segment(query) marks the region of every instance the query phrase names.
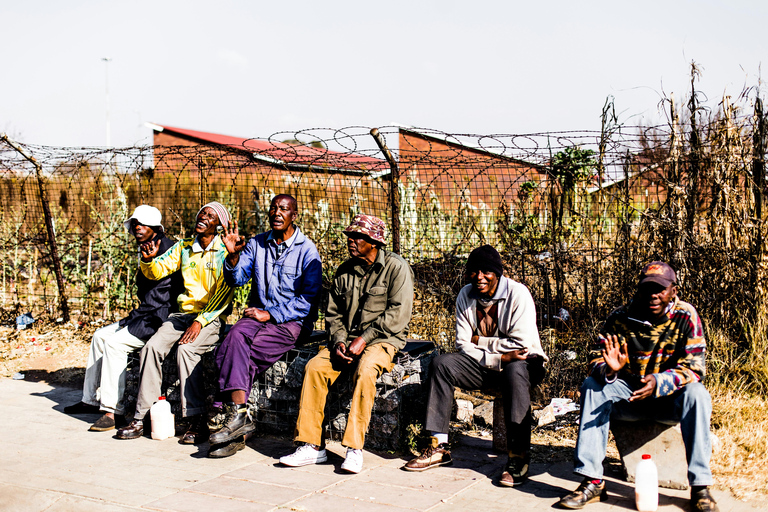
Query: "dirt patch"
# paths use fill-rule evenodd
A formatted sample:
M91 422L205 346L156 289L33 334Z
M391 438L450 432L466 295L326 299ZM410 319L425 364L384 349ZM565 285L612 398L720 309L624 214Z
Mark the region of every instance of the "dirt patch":
M43 323L37 322L27 329L21 330L6 326L0 327L0 376L13 378L14 375L21 373L26 380L44 381L77 388L82 386L85 366L86 366L90 341L93 333L99 325Z

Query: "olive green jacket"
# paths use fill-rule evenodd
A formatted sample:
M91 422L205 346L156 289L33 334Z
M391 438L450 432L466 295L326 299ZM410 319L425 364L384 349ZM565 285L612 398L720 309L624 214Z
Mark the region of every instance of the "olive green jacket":
M414 294L413 289L413 274L409 265L400 255L379 248L375 262L367 268L361 264L361 259L352 258L341 264L337 270L330 292L326 318L326 328L329 332L331 346L341 343L347 345L357 337L362 337L368 345L385 342L401 349L405 346L412 310Z

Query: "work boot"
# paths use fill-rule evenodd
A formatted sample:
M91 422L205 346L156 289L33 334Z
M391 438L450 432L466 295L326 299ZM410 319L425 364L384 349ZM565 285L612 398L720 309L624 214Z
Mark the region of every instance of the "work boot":
M694 512L719 512L719 508L711 494L709 488L705 487L701 489L692 490L691 495L691 510Z
M221 445L212 445L207 455L210 458L225 458L233 455L239 451L245 448L245 440L244 436L241 436L232 441Z
M230 402L224 405L225 411L225 416L224 425L220 430L209 437L209 444L214 445L227 443L239 437L245 436L255 430L255 426L248 416L247 408L247 404L237 404Z
M577 489L572 493L561 499L558 504L561 508L574 509L581 509L587 504L597 501L604 501L607 497L604 480L598 480L585 478Z

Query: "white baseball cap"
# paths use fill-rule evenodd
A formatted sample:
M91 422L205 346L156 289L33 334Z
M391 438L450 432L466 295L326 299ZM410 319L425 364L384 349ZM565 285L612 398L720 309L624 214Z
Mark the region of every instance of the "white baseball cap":
M141 205L136 207L132 215L124 223L125 228L130 234L131 230L131 220L135 219L142 225L153 227L158 227L164 231L164 227L162 225L162 214L157 208L147 205Z

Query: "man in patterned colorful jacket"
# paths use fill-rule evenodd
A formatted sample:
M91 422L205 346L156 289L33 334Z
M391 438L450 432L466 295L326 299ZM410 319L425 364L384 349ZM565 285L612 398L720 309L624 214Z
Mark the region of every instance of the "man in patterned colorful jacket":
M189 428L180 441L185 444L200 444L209 438L205 413L205 393L202 371L198 366L204 353L210 350L219 340L221 324L220 315L226 315L235 293L225 281L223 271L227 250L219 234L230 224L230 213L219 202L212 202L203 206L196 215L195 237L181 240L163 254L158 256L158 244L149 243L142 246L140 269L147 278L158 280L180 269L183 277L184 290L178 297L179 312L170 315L141 351L140 358L141 375L135 415L132 422L126 427L119 430L116 437L120 439L137 439L144 431L143 419L160 394L162 382L162 362L175 345L179 374L182 416L189 419Z
M613 312L608 318L590 358L590 375L581 387L581 414L578 439L575 450L575 472L585 478L577 490L560 500L559 507L578 510L588 503L604 499L606 494L602 463L605 456L611 418L629 420L651 419L668 424L680 423L688 461L688 475L691 488L691 509L697 511L718 511L717 506L708 488L713 482L709 464L711 453L710 427L711 397L701 382L705 373L706 344L701 320L694 307L677 297L676 274L667 263L657 261L648 264L642 269L636 293L632 301Z

